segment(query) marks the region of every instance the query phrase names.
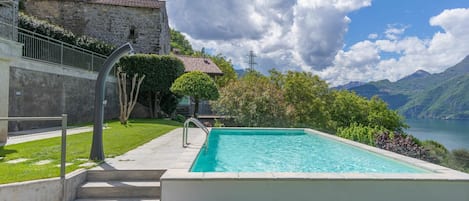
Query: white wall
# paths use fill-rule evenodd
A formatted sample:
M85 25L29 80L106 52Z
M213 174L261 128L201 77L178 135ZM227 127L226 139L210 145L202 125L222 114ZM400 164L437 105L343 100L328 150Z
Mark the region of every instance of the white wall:
M370 180L360 179L356 180L314 179L298 179L294 180L284 179L245 179L241 180L235 179L224 179L192 180L162 180L162 201L185 201L189 200L194 201L235 201L244 200L267 201L379 201L394 201L398 200L425 201L442 201L446 200L457 201L469 201L469 181L401 180Z
M13 183L9 184L4 184L0 185L0 201L62 201L62 186L60 178L50 178L52 179L47 179ZM66 178L65 193L66 201L71 201L75 200L77 187L78 187L85 182L87 174L86 175L86 170L78 170L74 172L67 175Z
M9 85L10 67L10 63L15 60L20 58L21 56L22 47L21 44L15 42L7 39L0 38L0 117L8 117L9 99ZM8 134L8 121L0 121L0 144L6 143L7 138Z

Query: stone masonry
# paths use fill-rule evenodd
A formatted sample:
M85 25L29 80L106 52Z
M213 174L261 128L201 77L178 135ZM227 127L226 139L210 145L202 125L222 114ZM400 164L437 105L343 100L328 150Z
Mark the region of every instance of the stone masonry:
M25 10L29 14L62 26L78 35L87 35L118 46L130 41L136 52L141 53L169 54L170 50L170 37L168 21L166 10L165 2L156 0L135 0L136 4L126 1L116 0L114 1L107 0L25 0Z
M18 7L18 0L9 0L7 1L3 0L5 1L0 1L0 37L1 37L12 40L16 40L17 36L17 30L12 27L7 25L7 24L12 25L16 25L17 23Z

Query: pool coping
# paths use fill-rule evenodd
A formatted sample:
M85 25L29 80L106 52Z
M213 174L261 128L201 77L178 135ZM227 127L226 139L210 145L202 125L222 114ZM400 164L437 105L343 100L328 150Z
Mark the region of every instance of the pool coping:
M295 130L301 130L309 134L315 134L344 143L380 155L402 162L407 163L430 172L424 173L318 173L296 172L189 172L192 164L188 167L183 169L168 169L166 173L162 176L161 180L249 180L416 180L460 181L469 182L469 174L458 171L445 167L421 160L402 155L389 151L353 141L323 132L307 128L260 128L238 127L225 127L220 129L248 129ZM199 147L193 161L195 161L200 150Z

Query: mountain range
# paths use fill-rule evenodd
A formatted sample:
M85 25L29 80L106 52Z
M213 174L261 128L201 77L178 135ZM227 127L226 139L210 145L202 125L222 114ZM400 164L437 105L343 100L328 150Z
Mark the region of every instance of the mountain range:
M412 74L394 82L387 80L377 81L350 87L347 85L341 87L348 87L347 89L355 92L360 95L370 98L375 95L387 102L390 108L397 110L403 115L409 118L457 119L469 119L469 56L457 64L440 73L432 74L423 70L419 70ZM341 89L339 86L335 88Z

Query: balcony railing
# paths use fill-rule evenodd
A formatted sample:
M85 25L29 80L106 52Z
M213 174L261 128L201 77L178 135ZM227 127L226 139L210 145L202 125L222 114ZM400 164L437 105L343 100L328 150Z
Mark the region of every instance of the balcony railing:
M17 33L17 42L23 44L23 48L22 55L24 58L49 62L62 65L84 69L90 71L98 71L101 67L106 59L106 55L99 54L55 39L8 24L0 21L0 27L7 28L0 32L0 37L6 38L12 40L16 39L12 35L12 33Z

